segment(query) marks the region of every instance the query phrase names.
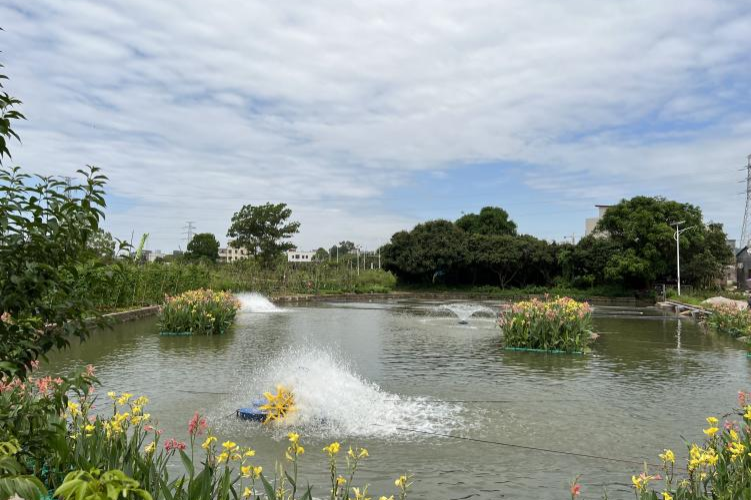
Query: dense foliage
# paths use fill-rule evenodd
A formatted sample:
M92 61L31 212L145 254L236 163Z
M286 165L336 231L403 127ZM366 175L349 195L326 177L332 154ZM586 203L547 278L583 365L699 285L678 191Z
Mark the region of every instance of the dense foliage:
M616 246L617 250L608 260L604 269L605 278L615 281L620 281L635 287L648 286L656 282L676 281L676 242L674 238L675 230L670 223L683 222L681 228L691 228L681 235L682 280L698 286L711 286L722 274L723 267L732 262L733 254L726 241L726 236L720 224L704 224L701 210L696 206L655 197L638 196L609 208L598 224L598 230Z
M199 233L194 236L187 246L187 250L185 256L188 259L200 260L204 259L210 262L216 262L219 257L219 242L213 234L209 233Z
M597 233L581 239L576 245L549 243L532 236L516 234L516 226L505 211L496 207L485 207L477 214L466 214L454 223L444 220L429 221L416 226L410 231L396 232L382 250L385 268L395 273L403 283L495 285L502 287L550 286L563 283L583 288L612 284L632 289L647 289L657 282L674 282L676 274L676 248L671 221L684 221L683 228L692 227L681 236L682 282L700 287L712 287L722 275L724 266L732 263L732 252L726 242L726 236L720 224L704 224L700 210L696 207L658 198L636 197L611 207L601 221Z
M159 325L161 332L172 333L185 333L209 335L223 334L230 328L241 305L230 292L218 292L208 289L198 289L189 291L166 299L160 310Z
M89 296L77 293L81 274L101 264L99 258L93 258L91 246L99 232L99 224L103 218L105 177L93 166L81 172L82 182L69 182L53 177L33 177L16 167L7 167L9 138L19 138L12 129L12 121L23 117L14 107L21 102L0 92L0 315L0 374L23 376L35 360L54 348L65 347L70 336L86 337L88 331L87 320L101 321Z
M511 348L539 349L548 351L583 352L591 338L592 330L591 307L586 303L581 303L566 297L543 301L536 299L515 303L500 313L499 324L502 331L504 347Z
M230 244L236 248L245 248L251 255L258 256L263 260L269 262L277 257L279 253L295 247L288 240L299 231L300 222L289 222L292 212L285 203L272 204L267 203L259 206L246 205L233 215L230 227L227 234L232 240Z

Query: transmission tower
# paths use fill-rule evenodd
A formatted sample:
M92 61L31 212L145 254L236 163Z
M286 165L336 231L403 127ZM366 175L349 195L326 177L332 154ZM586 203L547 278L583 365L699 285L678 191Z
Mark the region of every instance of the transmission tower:
M188 242L192 241L195 231L196 227L195 226L195 221L187 221L185 226L182 228L184 229L183 234L185 234Z
M751 155L748 155L747 160L748 161L747 165L744 169L747 173L747 177L746 182L747 186L746 193L746 200L744 218L741 235L741 238L739 242L739 247L742 248L749 244L749 239L751 236Z

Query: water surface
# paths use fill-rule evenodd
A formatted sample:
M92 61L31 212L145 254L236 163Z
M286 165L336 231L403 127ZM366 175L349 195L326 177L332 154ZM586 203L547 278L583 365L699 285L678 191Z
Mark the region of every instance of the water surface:
M639 466L455 439L461 437L654 463L658 453L668 446L685 455L682 437L700 441L705 417L731 410L738 390L749 389L749 361L741 343L704 330L692 321L664 315L652 309L595 308L595 329L601 335L590 356L558 355L502 351L493 318L472 316L468 325L459 325L439 301L409 301L313 304L276 311L266 306L256 309L248 301L233 330L221 337L159 337L155 318L120 325L54 356L45 370L60 372L88 363L94 364L103 383L101 394L112 389L151 397L150 411L168 436L185 436L186 423L195 410L206 413L219 435L257 448L260 463L269 471L282 455L284 430L272 432L255 424L235 420L234 410L279 383L293 387L300 407L296 425L308 449L301 467L320 497L326 494L325 458L320 449L333 440L364 446L371 452L360 479L371 484L372 495L391 494L396 475L412 472L416 479L412 498L439 499L553 499L566 498L568 481L582 473L583 498L598 498L606 485L610 498L631 499L630 476Z

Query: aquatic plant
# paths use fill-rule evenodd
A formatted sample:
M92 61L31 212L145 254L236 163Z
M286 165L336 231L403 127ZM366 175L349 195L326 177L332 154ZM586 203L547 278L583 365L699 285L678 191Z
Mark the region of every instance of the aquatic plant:
M591 338L591 308L588 303L579 302L567 297L542 300L534 299L513 304L507 310L500 312L499 325L502 330L504 346L508 348L517 348L538 349L550 351L579 352L584 350Z
M217 292L207 289L199 289L186 292L174 297L168 297L161 309L159 324L161 332L172 332L177 333L188 332L195 334L213 335L225 333L234 320L236 313L240 308L240 303L230 292Z
M734 305L720 304L712 307L712 313L706 319L707 324L721 332L729 334L735 337L751 335L751 311L747 309L740 309Z

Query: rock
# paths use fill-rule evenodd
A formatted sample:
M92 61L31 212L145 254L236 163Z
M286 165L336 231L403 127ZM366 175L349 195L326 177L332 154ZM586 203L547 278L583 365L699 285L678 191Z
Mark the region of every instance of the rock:
M726 306L734 306L741 310L749 308L747 302L740 300L735 300L724 297L718 296L716 297L712 297L702 302L702 305L717 306L721 305Z

